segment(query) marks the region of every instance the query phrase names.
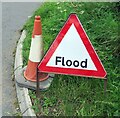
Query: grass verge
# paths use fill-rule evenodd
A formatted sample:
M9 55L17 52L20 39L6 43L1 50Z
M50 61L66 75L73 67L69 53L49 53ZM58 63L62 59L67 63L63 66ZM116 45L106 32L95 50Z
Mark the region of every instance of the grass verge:
M35 92L30 90L29 92L33 102L33 108L37 115L43 115L52 116L50 115L59 116L120 116L120 112L119 108L120 104L120 98L119 94L120 80L119 82L120 76L120 39L118 27L119 25L119 17L120 15L118 9L120 5L119 3L77 3L71 2L65 3L67 2L55 3L45 3L36 11L31 19L26 23L24 27L27 31L27 36L24 42L23 49L23 57L24 65L27 65L28 58L31 41L31 36L33 27L34 17L36 15L40 15L42 19L42 28L43 32L44 48L45 52L47 51L50 45L57 35L64 24L70 13L76 13L78 16L85 30L93 45L103 64L108 74L108 82L106 96L104 96L103 80L90 78L79 77L60 75L56 75L52 84L50 88L45 92L40 93L42 97L40 101L36 98ZM42 108L41 111L38 107L38 104L41 104Z

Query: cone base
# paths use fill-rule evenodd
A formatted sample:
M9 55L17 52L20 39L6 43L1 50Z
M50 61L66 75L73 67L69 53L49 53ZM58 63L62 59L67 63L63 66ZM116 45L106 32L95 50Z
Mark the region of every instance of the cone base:
M15 75L16 82L18 86L28 88L32 90L36 90L36 82L31 82L33 81L26 80L23 73L25 72L26 68L26 67L18 69L15 71L15 73L16 77ZM48 89L49 89L50 86L53 80L54 76L54 74L49 74L48 80L47 78L45 81L43 81L39 82L39 86L40 84L39 89L40 91L44 91Z
M40 82L43 81L47 80L49 76L48 73L39 72L38 75L39 80ZM24 78L27 80L34 82L36 82L36 74L33 78L29 78L26 74L26 71L24 71Z

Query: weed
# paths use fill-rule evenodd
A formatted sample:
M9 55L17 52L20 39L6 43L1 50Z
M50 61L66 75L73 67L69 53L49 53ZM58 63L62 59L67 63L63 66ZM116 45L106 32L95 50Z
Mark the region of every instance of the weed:
M77 3L73 2L66 2L62 3L62 2L57 3L44 3L35 13L25 25L24 28L28 31L27 36L24 42L23 48L23 52L24 64L25 66L27 64L32 33L34 16L39 15L41 16L43 33L44 47L45 52L46 52L64 24L70 13L76 13L78 16L87 34L91 41L105 68L108 74L108 83L107 87L106 96L104 94L103 81L99 79L86 78L82 77L78 77L62 75L56 75L50 88L45 92L41 92L41 97L40 101L35 97L35 92L31 91L30 94L33 103L33 107L35 111L49 116L53 115L54 116L105 116L103 117L112 116L120 116L120 112L119 108L120 104L119 98L120 100L119 92L118 88L120 87L120 80L119 82L120 74L120 61L119 63L120 55L120 36L118 35L119 15L118 9L120 4L114 3L85 3L81 2ZM37 106L37 105L41 103L42 109L41 112Z

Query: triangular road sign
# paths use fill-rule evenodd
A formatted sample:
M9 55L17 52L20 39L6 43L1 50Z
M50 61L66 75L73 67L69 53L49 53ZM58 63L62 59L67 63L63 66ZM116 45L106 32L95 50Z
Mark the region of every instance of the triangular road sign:
M76 14L71 14L68 19L67 21L56 38L52 44L50 48L42 60L38 67L39 70L43 72L46 72L60 74L72 75L89 77L104 78L105 78L107 73L106 72L103 66L94 49L92 45L79 20Z

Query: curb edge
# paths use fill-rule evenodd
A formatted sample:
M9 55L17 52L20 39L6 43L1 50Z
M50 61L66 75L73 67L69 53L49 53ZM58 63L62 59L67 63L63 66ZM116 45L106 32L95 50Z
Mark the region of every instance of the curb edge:
M32 103L28 92L28 88L26 88L18 86L17 82L16 81L17 74L18 72L16 71L20 71L20 70L22 67L23 63L22 52L23 42L26 36L26 32L27 31L23 30L20 38L17 45L15 57L14 69L15 73L15 82L16 90L18 101L19 106L22 114L22 116L36 116L34 110L30 107L32 107Z

